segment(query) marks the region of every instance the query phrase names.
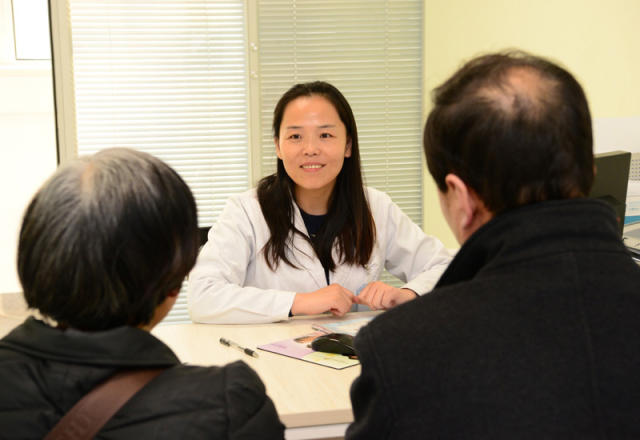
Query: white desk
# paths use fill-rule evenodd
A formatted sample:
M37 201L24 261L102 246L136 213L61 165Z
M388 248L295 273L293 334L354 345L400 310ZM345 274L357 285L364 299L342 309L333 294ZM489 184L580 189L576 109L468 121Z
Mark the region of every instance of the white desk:
M259 358L253 358L235 349L221 345L219 341L220 337L228 338L243 346L254 349L259 345L312 333L311 323L336 321L336 318L325 316L297 317L289 321L271 324L249 325L169 324L158 326L151 332L165 342L183 362L199 365L221 365L240 359L244 361L258 373L265 385L268 394L274 402L280 418L287 428L287 439L331 438L343 436L347 426L353 419L349 394L350 385L360 372L360 365L338 370L259 350ZM371 315L377 312L360 312L357 316ZM353 318L355 314L348 314L344 319Z

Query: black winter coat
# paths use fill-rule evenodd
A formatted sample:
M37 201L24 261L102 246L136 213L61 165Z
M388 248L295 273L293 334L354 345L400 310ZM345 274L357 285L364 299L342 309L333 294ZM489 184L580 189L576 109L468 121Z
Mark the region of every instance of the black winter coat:
M640 271L621 242L613 211L605 203L584 199L542 202L501 214L476 231L462 247L432 292L380 315L358 333L355 344L362 364L361 374L352 385L351 394L355 421L347 430L347 439L582 439L640 439Z
M266 395L264 386L253 370L240 361L221 367L202 367L183 365L166 345L146 331L130 327L122 327L100 332L86 332L54 329L30 317L0 341L0 439L41 439L76 402L98 384L121 368L168 367L122 407L96 436L101 439L282 439L284 431L272 402Z

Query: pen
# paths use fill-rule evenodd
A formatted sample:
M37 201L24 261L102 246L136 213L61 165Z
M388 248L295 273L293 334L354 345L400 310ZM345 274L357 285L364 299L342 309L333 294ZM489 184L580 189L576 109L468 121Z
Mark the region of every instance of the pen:
M243 352L248 355L253 357L258 358L258 353L255 351L248 348L243 347L235 342L228 339L224 338L221 337L219 341L223 345L235 348Z

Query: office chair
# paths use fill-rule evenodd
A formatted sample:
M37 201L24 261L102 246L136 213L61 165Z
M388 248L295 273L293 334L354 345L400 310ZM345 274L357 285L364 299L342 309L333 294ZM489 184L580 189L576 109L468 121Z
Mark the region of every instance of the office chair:
M211 227L212 226L206 226L204 227L200 227L198 228L199 232L199 238L200 248L207 242L208 238L208 233Z

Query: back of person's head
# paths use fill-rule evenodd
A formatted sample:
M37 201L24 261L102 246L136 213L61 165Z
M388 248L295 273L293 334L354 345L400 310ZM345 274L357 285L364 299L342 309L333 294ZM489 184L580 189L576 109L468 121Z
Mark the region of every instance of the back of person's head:
M157 306L181 286L182 281L194 264L198 250L197 216L195 202L191 191L178 174L162 161L148 154L128 149L109 149L87 157L83 157L60 167L35 195L25 213L19 238L18 271L28 306L62 325L88 331L107 329L123 325L140 326L150 322Z
M478 195L490 212L497 213L520 206L546 200L563 199L588 195L593 181L592 125L587 101L581 86L569 72L551 61L519 51L483 55L470 61L433 92L434 107L429 116L424 130L424 146L428 168L441 192L446 192L445 176L450 173L457 175Z

